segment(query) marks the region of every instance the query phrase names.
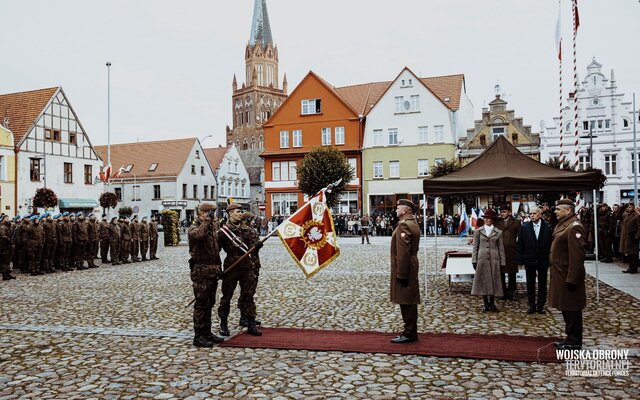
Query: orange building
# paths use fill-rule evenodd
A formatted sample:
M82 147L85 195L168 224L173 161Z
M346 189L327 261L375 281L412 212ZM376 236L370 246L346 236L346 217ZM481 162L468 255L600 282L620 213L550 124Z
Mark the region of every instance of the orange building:
M309 72L306 76L273 115L264 125L264 150L261 156L265 162L265 184L266 216L289 215L305 202L305 197L297 187L297 168L306 154L314 148L322 146L331 146L343 152L355 170L355 177L346 187L341 196L340 204L333 211L337 213L359 213L362 208L362 178L361 155L364 127L364 116L382 93L376 82L339 88L335 88L313 72Z

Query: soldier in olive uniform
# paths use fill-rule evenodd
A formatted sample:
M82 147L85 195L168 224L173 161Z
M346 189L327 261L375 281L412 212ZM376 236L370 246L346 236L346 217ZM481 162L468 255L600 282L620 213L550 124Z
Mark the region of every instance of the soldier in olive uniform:
M250 292L245 289L255 286L255 272L254 259L257 255L253 254L246 258L232 270L225 274L222 284L222 297L217 311L220 318L220 333L224 336L229 336L228 323L228 318L230 311L230 305L236 285L240 284L241 291L239 303L242 305L241 314L247 318L248 333L255 336L259 336L263 333L257 328L255 323L256 307L253 298L249 297ZM230 219L220 230L218 234L218 242L227 254L224 261L225 270L255 245L257 251L262 247L262 243L256 240L250 229L241 223L243 212L242 207L235 203L228 206L226 210Z
M57 244L57 231L53 216L49 213L43 214L44 219L42 223L44 231L44 244L41 262L41 268L42 272L55 272L54 263L55 255Z
M564 319L566 337L564 341L555 343L556 349L581 349L583 328L582 317L582 311L586 305L585 277L586 273L584 265L586 240L586 231L575 214L575 206L572 200L565 199L559 201L556 207L556 214L558 218L558 223L554 229L549 261L550 261L551 277L549 299L550 306L556 308L561 311Z
M140 226L140 230L139 234L140 240L140 249L141 257L142 261L148 261L146 256L148 251L149 245L149 225L147 222L147 217L143 217Z
M608 205L605 203L599 206L598 211L597 223L598 223L598 254L602 262L612 262L613 251L612 241L611 239L613 235L613 229L615 225L615 219L611 209Z
M149 227L150 250L149 252L150 256L150 260L155 260L160 259L156 256L158 244L158 224L156 218L152 218Z
M195 299L193 315L194 331L195 335L193 345L199 347L212 347L214 343L219 343L224 340L211 332L211 315L215 300L219 276L221 272L221 263L216 235L219 227L212 213L216 209L212 203L204 203L199 206L196 222L189 228L188 233L189 250L191 257L190 261L191 277Z
M514 300L517 287L516 276L519 268L518 264L517 237L521 228L521 222L513 217L510 205L500 207L500 217L494 224L502 233L504 249L506 260L506 264L500 268L504 296L500 299L505 300Z
M95 214L91 214L91 220L93 224L93 228L95 233L94 239L92 241L92 248L91 246L92 252L93 260L98 259L100 259L99 254L100 237L99 233L99 229L100 227ZM96 261L92 261L93 264Z
M109 243L110 230L108 221L104 213L98 227L98 234L100 242L100 258L102 263L105 264L108 262L108 256L110 244Z
M62 245L62 261L63 271L69 271L73 270L74 266L74 262L72 256L73 228L73 224L71 220L71 215L67 212L63 212L63 221L61 229Z
M62 235L62 226L64 222L63 215L59 213L55 216L54 221L54 225L56 232L56 249L54 254L53 259L54 268L61 271L64 270L63 252Z
M44 242L44 229L40 223L41 219L40 216L35 215L30 218L31 222L28 232L29 267L29 271L32 276L41 275L44 273L40 269L41 265L41 261Z
M75 251L75 260L78 270L84 270L89 268L84 266L84 260L87 258L86 253L88 252L87 245L88 247L89 238L87 229L87 225L84 218L84 215L81 211L76 214L77 219L74 225L74 234L73 236L74 240L73 244Z
M87 248L85 254L85 258L87 262L88 268L95 268L98 266L94 264L95 254L95 246L99 239L98 234L95 223L95 215L91 214L86 222L87 239Z
M137 262L141 260L139 256L140 244L140 224L138 220L138 216L136 215L132 218L132 222L129 226L131 235L131 262Z
M131 253L131 232L130 228L129 221L126 217L122 217L122 222L120 226L120 244L121 262L125 264L131 263L128 259Z
M241 287L241 294L238 299L238 307L241 311L246 309L246 305L242 304L240 300L249 299L253 304L258 282L259 274L261 266L260 260L258 252L254 251L252 258L253 262L255 279L253 281L251 285L244 288ZM251 226L251 221L256 217L249 211L243 213L242 220L243 226L249 227L252 238L252 242L259 242L259 235L255 228ZM247 316L241 313L241 317L239 323L240 327L248 327L248 320ZM255 325L261 325L261 321L255 319Z
M31 225L31 214L25 214L22 218L22 222L17 229L16 244L16 249L19 267L21 272L25 273L29 272L29 252L28 243L29 233Z
M409 199L400 199L397 203L396 214L399 220L392 235L390 254L391 267L390 298L393 303L399 304L404 324L404 331L390 342L399 344L418 341L417 324L418 313L417 306L420 302L419 283L418 278L419 262L417 256L420 239L420 230L414 215L416 207Z
M8 216L5 215L0 222L0 271L3 280L17 279L12 273L10 265L12 256L11 223Z
M117 222L117 218L113 217L109 224L109 248L111 259L110 261L112 265L120 265L120 247L120 228Z
M16 215L14 218L14 222L12 226L11 237L13 249L12 250L13 269L23 271L24 270L21 263L21 252L19 247L18 242L23 225L22 224L22 216Z

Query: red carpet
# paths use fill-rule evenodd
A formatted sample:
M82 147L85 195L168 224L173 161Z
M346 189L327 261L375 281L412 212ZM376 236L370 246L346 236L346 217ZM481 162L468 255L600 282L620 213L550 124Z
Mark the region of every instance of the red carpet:
M257 348L276 349L320 351L335 351L365 353L378 353L446 357L548 363L559 362L556 358L553 343L558 338L522 336L468 334L448 334L420 333L418 342L406 344L394 344L390 342L397 334L377 332L357 332L280 328L261 328L263 336L257 337L242 333L222 343L221 347Z

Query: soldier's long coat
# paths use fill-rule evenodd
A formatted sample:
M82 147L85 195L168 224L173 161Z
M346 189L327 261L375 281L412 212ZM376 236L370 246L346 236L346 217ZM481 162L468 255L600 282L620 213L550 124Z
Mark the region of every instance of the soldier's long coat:
M420 230L415 218L411 216L400 221L393 232L392 236L390 252L390 261L391 265L390 276L390 298L392 303L408 305L420 303L419 283L418 279L419 265L417 254L419 249L420 235ZM403 287L396 279L408 279L409 283L407 287Z
M502 233L502 239L504 247L506 262L501 269L501 273L518 273L518 267L517 237L521 227L521 222L511 216L505 220L500 219L495 222L495 227L499 229Z
M586 231L575 215L557 223L554 231L550 254L550 270L551 274L549 298L549 305L563 311L581 311L586 305L585 278L586 271L584 266L586 239ZM566 284L567 282L578 286L574 291L570 291Z
M635 210L629 214L625 214L622 223L619 248L619 252L626 255L638 253L638 245L640 238L640 215Z
M479 295L502 296L503 291L500 274L501 268L506 261L502 232L496 226L488 236L484 226L474 231L472 259L472 263L477 263L477 266L472 287L471 295Z

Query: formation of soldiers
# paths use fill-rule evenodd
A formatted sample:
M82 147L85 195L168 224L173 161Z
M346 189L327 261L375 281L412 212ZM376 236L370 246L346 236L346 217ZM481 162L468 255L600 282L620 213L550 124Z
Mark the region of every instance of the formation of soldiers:
M0 270L3 280L16 279L12 270L36 276L61 271L84 270L98 267L94 259L101 259L103 264L108 263L115 265L125 263L157 259L158 231L157 220L147 221L147 217L142 218L142 222L138 222L138 217L134 216L131 223L126 217L113 218L109 224L104 214L100 223L94 213L85 217L84 212L72 213L66 212L54 214L49 211L39 215L18 215L11 219L3 213L0 217Z

